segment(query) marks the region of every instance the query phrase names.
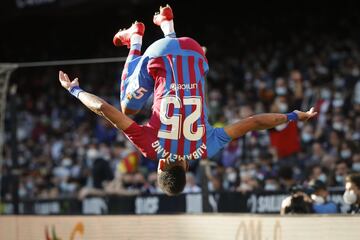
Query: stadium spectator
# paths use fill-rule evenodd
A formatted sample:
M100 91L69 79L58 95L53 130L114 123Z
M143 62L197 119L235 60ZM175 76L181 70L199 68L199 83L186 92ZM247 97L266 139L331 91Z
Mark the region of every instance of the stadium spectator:
M245 193L253 191L257 191L261 188L260 183L260 182L257 177L257 167L255 163L249 163L245 165L245 164L241 167L240 176L240 183L238 187L237 186L236 191L240 192Z
M147 177L147 193L154 194L162 193L162 192L159 186L158 187L157 178L157 172L155 171L151 172L150 172Z
M134 190L138 190L140 192L145 192L146 190L146 180L144 175L140 172L136 172L134 175L134 179L133 188Z
M279 181L278 181L276 177L274 177L270 176L270 177L265 178L264 185L264 191L279 191L280 189Z
M240 181L238 172L236 169L236 168L231 167L227 167L225 170L223 185L224 189L225 189L228 191L235 191L237 186L239 185L239 181Z
M223 191L223 170L213 162L211 162L208 160L202 160L202 164L204 165L205 169L205 176L207 180L208 184L208 190L211 192L219 192Z
M321 143L319 142L313 142L311 148L309 152L310 153L307 157L305 161L305 167L321 164L321 160L325 154L325 151ZM306 142L308 141L303 139L306 139L314 137L311 134L307 135L309 133L302 133L302 139L305 143Z
M329 193L326 184L320 180L312 180L309 184L310 189L312 190L311 197L313 204L312 203L314 213L323 214L332 214L339 213L340 210L336 204L328 199Z
M313 213L313 210L312 201L303 186L296 184L294 184L290 189L290 196L289 196L282 201L281 206L280 213L281 215L290 214L306 214Z
M92 170L93 185L95 188L102 189L105 181L109 181L113 179L113 172L112 172L108 161L101 157L99 157L95 159Z
M239 165L239 163L238 159L240 155L239 141L237 140L233 140L226 146L222 152L221 161L222 165L225 167L235 167Z
M72 180L73 179L79 178L80 170L79 166L78 165L73 163L72 159L67 156L65 156L61 161L61 165L54 168L53 171L54 181L58 182L60 190L64 195L72 195L77 191L78 191L79 186L78 186L76 181Z
M345 183L345 178L349 171L349 168L348 163L344 160L338 160L336 163L334 175L333 180L333 186L343 186Z
M191 172L187 172L186 175L186 184L184 189L184 193L197 193L201 192L201 188L197 185L195 177L193 173Z
M273 159L273 155L269 152L262 152L259 157L258 164L259 164L258 175L259 179L262 180L266 179L267 178L273 178L278 176L277 169L274 168L275 164Z
M280 189L283 191L289 191L293 185L297 183L296 182L294 178L294 172L292 167L290 166L284 166L280 168L278 174L280 182Z
M359 150L353 154L352 163L352 171L356 172L360 172L360 152Z
M343 194L344 201L346 204L350 204L351 206L349 213L355 214L356 213L360 213L360 173L353 173L346 176L345 189L344 196Z
M328 185L328 179L326 169L321 166L320 164L318 164L311 166L309 169L309 177L308 181L309 183L314 181L319 180Z

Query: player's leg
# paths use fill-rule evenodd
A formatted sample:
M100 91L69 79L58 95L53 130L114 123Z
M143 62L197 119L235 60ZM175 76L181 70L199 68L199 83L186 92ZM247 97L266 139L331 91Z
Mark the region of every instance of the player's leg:
M168 5L164 6L166 7L160 7L160 11L156 13L155 14L153 20L154 24L160 26L163 32L165 37L169 37L174 38L176 37L176 34L174 28L173 13L171 7Z
M145 28L144 24L140 22L134 22L130 28L121 30L117 33L115 35L113 39L113 42L115 46L126 46L130 49L129 52L128 56L125 63L121 78L123 81L129 74L130 76L132 72L135 68L139 59L139 56L141 56L141 52L142 40L144 34Z

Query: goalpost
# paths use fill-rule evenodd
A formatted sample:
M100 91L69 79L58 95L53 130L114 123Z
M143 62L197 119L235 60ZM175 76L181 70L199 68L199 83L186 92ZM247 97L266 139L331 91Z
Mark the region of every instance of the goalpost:
M11 74L18 66L17 64L0 64L0 168L1 168L3 160L3 147L5 140L4 127L5 115L6 101L8 85Z

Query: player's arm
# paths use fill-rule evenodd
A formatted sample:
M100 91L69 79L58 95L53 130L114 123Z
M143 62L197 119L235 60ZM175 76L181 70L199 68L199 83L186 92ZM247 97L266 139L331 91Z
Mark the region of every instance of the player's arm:
M134 121L128 117L117 109L102 99L81 89L79 86L78 78L76 78L72 81L70 81L69 76L61 71L59 73L59 80L62 86L81 101L84 105L92 111L108 120L110 122L117 128L121 130L126 130Z
M261 130L269 129L288 122L293 120L306 121L313 117L317 114L312 107L309 111L303 112L296 110L291 113L285 114L276 113L272 113L258 114L244 119L238 122L229 125L224 128L225 132L233 139L239 138L245 134L250 131Z

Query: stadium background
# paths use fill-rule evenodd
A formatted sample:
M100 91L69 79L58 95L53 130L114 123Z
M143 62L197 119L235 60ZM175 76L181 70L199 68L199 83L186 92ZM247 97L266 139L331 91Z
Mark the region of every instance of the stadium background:
M213 125L222 126L255 113L270 112L283 112L315 106L320 116L306 124L293 124L281 129L250 133L229 145L211 161L216 164L202 168L198 162L192 162L185 191L190 194L176 198L178 208L173 208L172 200L162 195L155 182L156 164L138 155L121 133L116 132L105 122L88 111L58 86L57 73L61 68L73 76L78 76L83 87L118 106L119 82L123 63L76 65L17 69L11 76L10 85L17 84L16 98L8 97L8 103L17 103L17 162L15 167L12 156L11 128L13 121L11 108L7 108L5 118L5 141L1 179L2 213L13 213L12 199L18 195L23 204L19 212L31 214L128 213L217 212L257 212L278 213L281 202L294 182L306 185L313 179L325 180L342 212L348 211L341 198L344 188L344 177L347 173L360 171L360 88L359 9L350 1L344 1L340 6L330 3L300 1L276 4L257 0L235 6L231 1L223 4L212 1L129 1L59 0L43 1L7 0L2 2L0 12L1 39L0 44L0 62L25 62L93 58L122 57L127 56L127 49L113 47L112 36L119 28L128 27L134 20L143 21L146 27L142 50L162 36L161 30L152 24L152 16L159 6L168 3L174 8L175 28L178 36L190 36L206 47L210 68L208 79L209 118ZM20 170L19 187L15 189L13 172L14 168ZM149 111L148 107L135 119L140 122L147 120ZM107 201L93 203L91 196L99 196ZM261 210L261 204L265 201L269 207ZM208 201L203 201L205 191L209 196ZM81 201L89 201L81 206ZM273 196L267 199L262 196Z

